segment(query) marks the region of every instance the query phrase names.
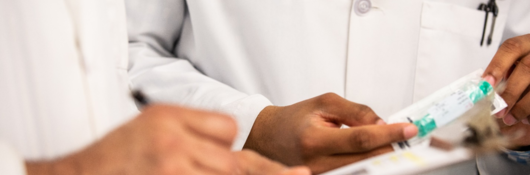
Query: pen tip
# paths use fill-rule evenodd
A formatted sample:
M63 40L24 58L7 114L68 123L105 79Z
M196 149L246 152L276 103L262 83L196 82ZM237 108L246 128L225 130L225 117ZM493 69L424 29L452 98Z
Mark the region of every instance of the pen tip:
M140 104L145 105L148 103L147 99L143 93L143 92L139 90L136 90L132 92L132 95L136 102Z

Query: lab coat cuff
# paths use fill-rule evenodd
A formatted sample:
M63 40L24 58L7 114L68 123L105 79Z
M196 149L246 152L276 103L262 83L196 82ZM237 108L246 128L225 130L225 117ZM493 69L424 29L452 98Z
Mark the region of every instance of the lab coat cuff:
M236 101L230 104L229 107L233 109L231 114L237 121L238 125L238 133L236 137L235 141L232 146L232 150L237 151L242 149L249 135L253 125L259 113L267 106L273 105L268 99L261 95L251 95Z
M18 154L13 148L8 145L1 142L0 143L0 174L13 175L25 175L26 173L24 160L21 155Z

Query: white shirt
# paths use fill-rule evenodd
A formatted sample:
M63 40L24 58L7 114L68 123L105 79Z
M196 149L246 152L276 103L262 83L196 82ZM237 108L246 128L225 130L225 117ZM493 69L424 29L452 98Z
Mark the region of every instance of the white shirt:
M24 173L23 159L30 160L46 160L64 156L85 147L132 117L135 112L134 105L128 97L127 56L127 40L124 1L118 0L45 0L0 0L0 63L0 141L0 174L11 174Z
M356 14L355 0L195 0L126 0L129 32L130 76L134 87L143 88L153 99L226 112L233 115L238 121L240 132L234 148L241 148L247 137L256 116L267 105L289 105L328 92L334 92L352 101L369 105L380 117L385 118L455 80L479 68L485 68L504 39L530 32L530 0L496 0L500 12L496 21L491 45L480 46L486 12L477 10L479 4L489 2L485 0L370 0L372 6L366 14ZM492 16L490 12L486 36L490 33Z

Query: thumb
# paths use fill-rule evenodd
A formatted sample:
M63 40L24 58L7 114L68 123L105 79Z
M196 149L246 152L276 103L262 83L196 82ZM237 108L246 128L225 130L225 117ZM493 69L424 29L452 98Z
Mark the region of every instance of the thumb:
M319 151L335 154L348 153L359 153L366 152L379 147L387 145L391 143L408 139L414 136L418 133L418 129L415 125L407 123L395 123L397 124L383 125L372 125L358 126L345 129L326 128L312 135L319 141L317 145Z

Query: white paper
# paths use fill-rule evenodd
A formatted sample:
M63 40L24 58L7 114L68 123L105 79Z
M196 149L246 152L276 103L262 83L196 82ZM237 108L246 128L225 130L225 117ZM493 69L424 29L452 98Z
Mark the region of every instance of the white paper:
M474 158L473 154L464 148L457 148L450 151L446 151L431 147L416 147L408 150L388 153L358 162L324 173L324 175L342 175L346 174L351 175L369 175L392 174L415 174L461 162Z

